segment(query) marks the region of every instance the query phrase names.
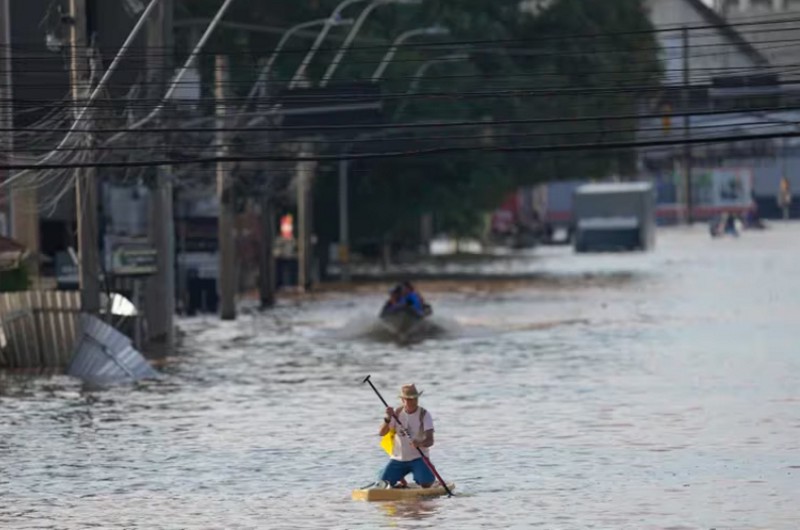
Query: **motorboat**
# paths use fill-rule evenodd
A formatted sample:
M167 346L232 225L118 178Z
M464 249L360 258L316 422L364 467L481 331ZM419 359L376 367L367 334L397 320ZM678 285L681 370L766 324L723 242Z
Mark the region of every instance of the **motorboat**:
M379 316L380 321L383 327L396 337L400 342L407 342L425 334L425 330L430 326L425 325L433 311L430 305L426 304L423 307L423 313L420 314L412 308L408 306L404 306L399 308L392 308L384 307Z

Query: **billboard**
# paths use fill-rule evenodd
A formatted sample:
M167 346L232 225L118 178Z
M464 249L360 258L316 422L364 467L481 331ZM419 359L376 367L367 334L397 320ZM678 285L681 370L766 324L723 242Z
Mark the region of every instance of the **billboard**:
M709 219L726 212L741 214L754 208L753 195L753 171L749 168L697 168L692 173L692 208L694 216L697 220ZM657 196L658 219L670 220L684 214L686 202L684 176L682 172L676 172L657 174L655 181Z

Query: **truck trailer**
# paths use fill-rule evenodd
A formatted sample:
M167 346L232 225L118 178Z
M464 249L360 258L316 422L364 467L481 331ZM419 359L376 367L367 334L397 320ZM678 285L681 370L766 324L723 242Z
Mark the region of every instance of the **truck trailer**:
M576 252L588 252L650 250L654 246L655 236L655 194L651 182L616 182L584 184L575 189L573 199L574 229L574 248Z

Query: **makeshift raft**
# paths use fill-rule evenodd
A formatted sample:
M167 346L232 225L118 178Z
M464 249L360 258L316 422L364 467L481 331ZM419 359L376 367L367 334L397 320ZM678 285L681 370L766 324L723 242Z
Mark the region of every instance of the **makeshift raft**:
M353 500L374 501L393 501L446 495L448 493L443 486L438 483L429 488L422 488L415 484L400 488L393 488L387 487L386 483L378 483L370 485L364 488L353 490L352 495ZM446 483L451 492L455 489L455 483Z

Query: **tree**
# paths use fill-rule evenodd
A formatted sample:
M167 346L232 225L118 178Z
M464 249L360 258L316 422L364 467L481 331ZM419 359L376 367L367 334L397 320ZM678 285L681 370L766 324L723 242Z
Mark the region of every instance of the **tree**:
M562 154L536 153L535 148L562 144L633 140L636 121L566 121L562 120L602 114L636 115L638 99L627 87L654 85L660 77L657 44L642 1L587 2L580 0L556 0L536 16L519 13L519 1L441 0L424 4L423 15L401 7L376 14L375 35L392 35L410 27L439 23L452 29L448 41L466 44L454 47L412 47L398 54L385 86L387 113L394 121L471 120L495 124L447 130L420 130L415 141L406 141L406 149L430 147L526 147L532 150L515 154L478 151L413 159L392 159L361 163L353 192L352 213L357 237L374 238L379 231L408 235L416 233L420 211L436 211L439 230L457 235L473 235L483 213L496 207L516 187L555 179L600 177L614 174L631 175L635 154L632 150L609 153L590 152ZM420 84L420 94L402 105L398 96L405 91L421 62L463 48L472 56L469 62L451 62L432 68ZM345 74L352 78L364 78L376 59L374 50L355 51ZM560 120L549 123L506 125L495 123L514 119L537 120ZM397 135L409 136L407 128Z
M352 238L354 242L380 240L388 237L412 241L416 238L420 213L435 212L439 231L468 236L478 228L483 213L496 207L516 187L556 179L601 177L613 174L627 175L633 173L634 151L549 153L535 149L573 143L587 144L634 139L636 120L572 120L597 115L635 115L638 106L636 87L655 86L661 75L657 43L643 0L610 0L602 3L583 0L554 0L538 13L520 11L520 0L427 0L418 6L384 5L374 11L332 81L369 79L392 37L408 29L436 25L447 26L451 33L437 43L429 38L411 43L399 51L382 84L386 119L393 122L468 120L475 126L446 129L405 129L386 132L387 142L357 145L356 152L413 151L437 146L466 149L448 155L374 159L353 164L351 199ZM226 18L287 28L299 22L328 16L339 0L321 0L313 2L239 2ZM213 45L236 53L232 75L242 96L255 76L257 58L267 56L281 35L277 33L244 38L235 31L225 30ZM316 230L323 240L336 240L337 176L333 167L318 175L316 191ZM280 57L272 80L278 85L290 78L312 41L297 38ZM417 95L404 97L421 63L453 52L469 54L469 60L434 65L420 81ZM311 79L318 79L330 61L346 29L336 29L323 46L309 70ZM219 4L210 0L184 1L192 16L210 16ZM504 147L525 148L511 155L498 150ZM331 143L328 153L338 153L343 143ZM343 15L357 17L361 4ZM524 119L527 123L504 123Z

